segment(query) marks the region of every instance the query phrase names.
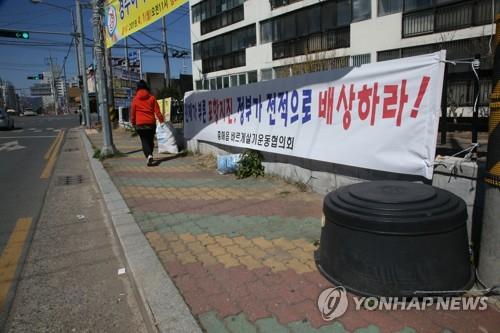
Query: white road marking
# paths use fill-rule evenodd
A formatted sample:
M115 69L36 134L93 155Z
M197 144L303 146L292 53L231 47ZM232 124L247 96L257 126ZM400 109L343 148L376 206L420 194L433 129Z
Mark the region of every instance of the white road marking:
M11 141L0 145L0 151L4 151L5 150L9 152L26 148L25 146L19 145L19 142L17 141Z

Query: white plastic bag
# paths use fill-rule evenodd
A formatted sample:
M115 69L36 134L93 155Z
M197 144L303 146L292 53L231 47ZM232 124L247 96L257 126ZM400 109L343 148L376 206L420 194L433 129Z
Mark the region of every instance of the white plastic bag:
M220 174L232 173L236 171L238 167L238 163L241 158L241 154L231 154L227 155L217 155L217 169Z
M178 148L173 133L173 129L169 123L164 123L163 125L157 126L156 131L156 135L158 143L158 153L163 153L178 154Z

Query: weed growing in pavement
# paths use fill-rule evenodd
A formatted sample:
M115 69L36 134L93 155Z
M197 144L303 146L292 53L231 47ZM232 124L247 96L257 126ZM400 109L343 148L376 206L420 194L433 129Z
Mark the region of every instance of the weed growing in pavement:
M204 168L211 169L215 169L217 166L216 158L211 154L208 154L204 155L195 155L197 162L198 165Z
M100 149L94 147L94 151L93 158L101 160L101 153Z
M294 182L294 186L296 186L299 191L302 192L307 192L309 188L307 184L300 182Z
M97 159L102 162L103 161L106 159L120 157L126 157L127 155L119 151L115 151L115 153L113 154L107 155L107 156L102 154L100 149L94 148L94 151L93 158Z
M238 163L238 167L236 171L236 177L239 179L247 178L251 176L257 177L260 176L264 176L264 167L262 164L263 159L263 155L259 151L253 150L246 150L241 156L241 158Z

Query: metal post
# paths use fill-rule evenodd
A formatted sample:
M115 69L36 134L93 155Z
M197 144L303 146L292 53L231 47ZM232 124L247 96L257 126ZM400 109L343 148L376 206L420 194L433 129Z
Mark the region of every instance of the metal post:
M442 112L441 119L441 144L446 144L447 140L447 131L448 119L447 114L448 98L448 90L447 86L448 76L448 63L445 63L444 78L443 86L443 90L441 102L441 108Z
M165 68L164 75L165 83L165 87L169 87L170 85L170 72L169 61L168 52L167 37L166 22L166 18L164 15L162 18L163 42L165 44L163 45Z
M126 68L128 80L128 101L129 109L131 106L132 86L131 82L130 67L129 63L128 44L128 40L129 39L125 38L125 54Z
M93 15L92 19L93 23L94 51L96 57L95 61L96 65L96 80L98 104L98 109L102 117L103 146L101 150L101 156L106 157L114 154L115 150L113 144L110 122L107 106L106 86L104 64L104 41L101 28L102 22L102 0L93 0Z
M80 62L79 65L80 68L79 72L83 82L83 91L81 95L82 113L83 111L86 126L89 128L91 127L90 109L90 104L89 100L87 80L86 69L86 61L84 45L83 21L82 17L80 0L76 0L77 28L77 32L76 37L78 40L78 50Z
M479 92L479 79L477 71L479 70L480 64L480 55L476 54L472 65L474 70L474 101L473 108L472 131L472 143L473 145L477 144L478 138L478 114Z
M493 71L493 89L490 100L490 106L488 147L485 182L485 200L483 214L483 221L481 237L478 276L487 287L491 287L500 284L500 223L499 219L500 215L500 14L496 14L496 38Z

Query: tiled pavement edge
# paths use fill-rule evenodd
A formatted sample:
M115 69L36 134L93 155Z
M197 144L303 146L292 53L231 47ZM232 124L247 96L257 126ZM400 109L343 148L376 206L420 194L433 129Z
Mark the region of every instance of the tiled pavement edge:
M137 225L126 204L100 162L93 158L93 150L87 137L82 130L81 134L92 169L104 199L117 235L120 241L127 264L127 271L130 272L144 304L153 323L160 332L177 332L196 333L201 331L197 323L171 280L165 272L161 264L141 231Z
M352 297L347 313L334 322L323 321L316 305L319 292L332 285L320 275L315 267L313 255L315 241L319 239L322 196L314 193L302 192L296 187L279 180L267 178L236 180L234 175L218 175L215 170L199 167L197 157L190 156L166 159L157 167L147 168L140 149L139 141L123 131L114 131L115 144L121 152L127 153L125 157L106 160L104 165L125 200L135 219L192 312L204 330L210 332L349 332L363 333L394 332L406 333L417 332L455 333L462 332L500 333L500 313L493 306L482 312L467 311L449 312L432 310L420 311L354 311ZM103 140L99 134L88 135L97 148Z

